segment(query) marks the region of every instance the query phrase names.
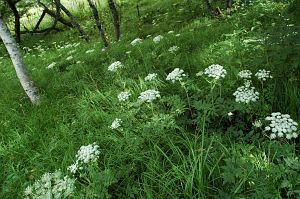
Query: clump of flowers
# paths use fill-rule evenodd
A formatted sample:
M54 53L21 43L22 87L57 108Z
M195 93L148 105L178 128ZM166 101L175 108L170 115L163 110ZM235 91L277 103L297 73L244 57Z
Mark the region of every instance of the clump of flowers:
M179 47L177 46L173 46L169 48L168 51L172 53L178 51L179 49Z
M151 102L161 97L160 94L160 92L152 89L150 89L145 91L139 94L141 95L137 98L143 102Z
M51 63L51 64L47 66L47 69L52 69L56 64L56 62L55 62Z
M83 169L83 164L87 164L91 162L96 162L98 158L100 153L99 146L95 143L84 146L81 146L77 153L76 158L76 160L74 164L68 167L68 169L71 173L75 174L78 169Z
M25 199L29 199L34 198L32 199L47 198L52 198L59 199L66 198L71 195L74 189L74 186L75 180L67 176L63 177L61 171L57 171L53 173L47 173L43 174L43 176L31 186L29 186L25 189L24 193Z
M92 49L91 50L87 50L85 53L87 54L92 53L96 50Z
M131 95L132 94L126 91L125 92L121 92L118 94L118 98L119 102L122 102L128 100Z
M252 125L257 128L259 128L263 125L262 124L261 120L257 120L253 122Z
M252 74L253 73L249 70L243 70L239 72L238 75L239 77L243 79L247 79L251 78Z
M258 79L262 81L266 81L267 78L274 78L270 75L270 71L264 70L266 69L262 69L258 71L255 75Z
M247 104L251 102L256 102L259 98L259 92L255 91L255 87L250 87L250 84L245 83L247 84L245 85L237 88L237 90L232 94L236 97L235 101L238 102L246 103Z
M118 69L123 67L123 64L119 61L117 61L113 63L108 67L108 70L112 72L116 72Z
M65 59L68 61L73 59L73 56L70 56Z
M265 120L272 122L267 126L265 128L266 131L271 131L270 138L273 139L278 138L276 137L282 138L280 137L285 137L288 139L297 138L298 136L297 129L298 123L291 119L290 115L286 114L283 114L279 112L274 112L276 113L272 113L271 116L266 117Z
M155 43L159 43L164 37L160 35L159 35L155 37L154 36L153 41Z
M134 46L138 44L142 43L142 39L138 38L137 38L133 40L130 44Z
M117 128L121 127L122 121L121 119L117 118L112 122L112 123L110 127L112 129L119 129Z
M150 74L149 74L146 76L144 80L147 81L152 81L156 79L157 75L157 73L152 73Z
M211 65L207 68L204 70L204 74L205 74L210 77L215 78L213 79L217 80L221 78L224 78L227 73L227 72L224 68L223 66L216 64L212 64L214 65Z
M176 79L177 81L181 81L186 75L185 75L183 70L179 68L175 68L171 73L169 73L166 79L167 80L172 81L172 83L175 83Z

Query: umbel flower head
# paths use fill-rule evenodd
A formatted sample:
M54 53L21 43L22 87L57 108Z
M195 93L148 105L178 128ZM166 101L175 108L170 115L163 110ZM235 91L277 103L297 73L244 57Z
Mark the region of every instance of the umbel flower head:
M220 78L224 78L227 73L227 72L224 68L223 66L216 64L212 64L214 65L211 65L207 68L204 70L204 74L205 74L210 77L214 78L215 80L219 80Z
M168 51L172 53L173 53L179 50L179 47L177 46L173 46L169 48Z
M137 38L133 40L130 44L134 46L140 43L142 43L142 39L138 38Z
M126 91L125 92L121 92L118 94L118 98L119 102L122 102L128 100L131 95L132 94Z
M252 72L249 70L243 70L239 72L238 75L240 78L245 79L250 79L252 75Z
M122 120L118 118L116 118L112 123L110 127L112 129L117 129L121 126L122 122Z
M74 186L75 180L70 178L71 177L65 176L63 177L60 171L57 171L53 173L46 173L38 180L31 186L29 186L25 189L24 193L25 199L29 199L50 198L61 199L66 198L71 195L74 189Z
M258 71L255 75L258 79L262 81L266 81L267 78L274 78L270 75L270 71L264 70L266 69L262 69Z
M159 43L164 37L160 35L159 35L155 37L154 36L153 41L155 43Z
M187 75L185 75L183 70L179 68L175 68L171 73L169 73L166 79L167 80L172 81L172 83L175 83L175 81L180 81Z
M87 164L91 162L96 162L98 158L100 153L99 146L95 143L84 146L81 146L77 153L76 158L76 160L74 164L68 167L68 169L71 173L75 174L78 169L82 169L83 164Z
M113 63L108 67L108 70L112 72L116 72L118 69L123 67L123 64L119 61L117 61Z
M232 94L236 97L235 101L238 102L246 103L247 104L251 102L256 102L259 98L259 92L255 91L255 87L250 87L250 83L247 81L244 86L238 87L236 91Z
M151 73L153 74L149 74L143 79L146 81L152 81L156 79L157 75L157 73Z
M297 138L298 136L297 129L298 123L291 119L290 115L286 114L283 114L279 112L274 112L276 113L272 113L271 116L266 117L265 120L270 121L270 124L267 126L265 128L266 131L271 131L270 138L272 139L284 137L288 139Z
M152 89L150 89L145 91L139 94L141 95L137 98L143 102L151 102L161 97L160 94L160 92Z

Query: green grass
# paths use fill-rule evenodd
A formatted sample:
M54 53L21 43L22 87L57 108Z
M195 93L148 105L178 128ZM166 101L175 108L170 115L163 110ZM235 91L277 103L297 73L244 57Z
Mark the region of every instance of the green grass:
M99 145L101 152L98 161L76 176L76 188L71 198L292 198L299 198L299 138L289 141L283 139L269 140L269 133L264 131L265 122L264 118L274 112L288 113L296 122L300 122L299 56L299 34L292 33L299 31L299 15L297 11L298 1L260 1L239 9L232 14L213 19L206 15L202 5L193 0L191 4L174 0L166 1L140 1L141 18L137 18L136 3L127 1L122 4L122 38L120 42L114 42L112 25L108 11L104 8L103 13L111 44L107 50L102 52L103 45L99 42L98 33L92 26L90 13L79 14L82 24L91 24L86 26L92 38L92 42L86 43L78 37L78 33L74 30L44 35L23 35L21 47L28 47L33 50L28 53L23 50L25 61L42 97L40 106L32 106L22 90L4 48L0 46L0 80L2 87L0 91L0 165L0 198L22 198L26 186L31 185L45 173L61 169L64 175L72 176L66 168L75 162L75 156L80 146L95 142ZM249 69L254 73L263 68L270 70L273 77L262 84L253 77L253 84L260 93L260 100L248 106L236 103L232 94L237 88L243 84L237 75L240 70ZM195 75L212 64L222 64L227 71L226 77L212 90L204 75L200 76ZM140 104L136 100L141 92L149 89L158 89L162 98L149 104ZM167 82L165 76L175 68L181 68L189 76L184 79L184 86ZM121 61L125 67L117 74L107 71L107 67L115 61ZM117 97L118 93L125 90L131 91L130 102L119 103ZM108 127L115 118L122 118L122 130L113 130ZM153 83L144 81L144 77L149 73L158 73L158 81ZM138 37L143 38L143 43L132 47L129 42ZM154 44L152 39L159 34L165 37L159 44ZM256 128L251 124L256 120L260 120L264 123L261 128ZM178 46L179 50L173 54L167 50L172 46ZM80 43L77 47L61 48L57 47L76 43ZM53 62L57 63L52 69L45 68ZM171 30L175 30L175 34L167 34ZM96 50L87 54L86 50ZM151 24L154 19L158 25ZM72 55L73 59L65 60ZM233 115L227 116L230 111ZM45 52L41 53L41 47Z

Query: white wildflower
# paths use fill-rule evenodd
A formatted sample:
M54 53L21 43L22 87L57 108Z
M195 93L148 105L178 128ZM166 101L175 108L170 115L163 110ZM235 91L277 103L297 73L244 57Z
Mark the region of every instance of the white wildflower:
M169 33L167 34L173 34L175 32L172 30L167 32Z
M257 92L255 91L255 87L243 86L239 87L238 87L236 91L232 94L236 97L235 101L238 102L246 103L247 104L251 102L256 102L259 98L259 92Z
M133 40L130 44L134 46L138 44L142 43L142 39L138 38L137 38Z
M164 37L160 35L159 35L155 37L154 36L153 41L155 43L159 43Z
M183 70L178 68L176 68L170 73L169 73L166 79L167 80L172 81L173 84L176 80L180 81L187 75L185 75Z
M270 71L264 70L266 69L262 69L258 71L255 75L259 80L266 81L267 78L274 78L270 75Z
M117 62L112 63L108 68L109 71L116 72L118 69L123 67L123 64L119 61L115 61Z
M286 114L282 114L279 112L274 112L276 113L272 113L271 116L266 117L265 119L271 123L267 126L265 128L266 131L270 131L273 133L270 135L271 139L273 138L280 137L284 137L284 136L288 139L297 138L298 136L297 129L298 123L294 121L294 120L290 118L290 115Z
M32 186L28 186L25 190L24 192L25 198L31 198L35 199L44 198L52 198L59 199L66 198L71 195L74 190L74 186L75 180L67 176L62 177L61 172L57 171L53 173L45 173L41 178L41 179L36 181Z
M261 127L262 125L262 124L261 120L257 120L251 124L253 125L253 126L257 128Z
M251 78L252 74L253 73L249 70L243 70L239 72L238 75L240 78L247 79Z
M116 118L112 123L110 127L112 129L116 129L120 127L122 123L122 120L118 118Z
M148 74L145 78L144 80L147 81L152 81L156 79L157 75L157 73L151 73L153 74Z
M230 117L234 115L232 112L228 112L227 115Z
M178 37L182 34L177 34L174 36Z
M119 102L122 102L128 100L131 95L129 92L122 92L118 94L118 98Z
M56 62L55 62L51 63L51 64L47 66L47 69L52 69L56 64Z
M172 53L178 51L179 49L179 47L177 46L173 46L169 48L168 51Z
M76 157L78 162L87 163L92 162L96 162L100 153L99 148L99 146L95 143L85 146L81 146L78 152L77 153Z
M91 50L88 50L84 53L88 54L92 53L96 50L92 49L89 49Z
M70 60L73 59L73 56L70 56L65 59L68 61Z
M215 78L213 79L217 80L221 78L224 78L227 73L225 69L224 70L223 66L216 64L212 64L214 65L211 65L207 68L204 70L204 74L208 75L210 77Z
M139 94L141 95L138 97L140 101L141 100L143 102L151 102L161 97L160 94L160 92L152 89L150 89L145 91Z
M79 163L77 159L76 163L73 164L67 168L71 173L75 174L78 169L79 169L79 167L78 163Z

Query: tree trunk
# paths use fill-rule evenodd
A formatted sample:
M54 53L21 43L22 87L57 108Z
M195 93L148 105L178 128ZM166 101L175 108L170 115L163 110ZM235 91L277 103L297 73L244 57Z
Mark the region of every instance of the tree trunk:
M207 9L212 16L218 16L220 13L219 14L218 10L213 9L213 8L210 3L209 0L204 0L204 3L207 8Z
M39 1L38 0L38 4L42 6L45 9L42 11L54 18L56 18L57 16L56 12L53 11L49 9L46 5ZM65 19L60 15L59 14L58 19L58 21L67 26L72 27L73 27L73 24L68 21Z
M108 42L106 37L105 32L103 28L103 26L99 15L97 9L95 5L92 1L93 0L88 0L89 5L91 9L96 22L96 24L99 30L100 36L103 42L105 47L109 46L108 45Z
M227 0L226 5L227 11L230 15L231 13L232 6L233 4L233 0Z
M120 29L120 17L116 7L116 5L114 1L115 0L108 0L108 2L110 9L113 19L114 26L115 28L115 32L116 40L119 41L120 39L121 32Z
M34 31L40 28L39 27L39 26L42 21L44 18L46 14L47 13L43 10L42 14L38 21L33 30Z
M80 34L88 43L89 39L89 38L85 31L81 28L80 24L76 21L75 17L71 14L69 10L60 3L59 2L60 7L66 14L71 20L71 22L75 28L77 28L80 33Z
M24 64L23 59L15 41L11 35L6 24L4 22L2 18L2 14L0 11L0 37L2 40L11 58L15 70L21 84L24 90L30 99L33 104L38 104L39 102L39 96L37 92L37 90L34 86L28 74Z
M21 39L20 34L20 16L18 11L16 7L16 3L18 3L11 0L8 0L6 1L12 11L14 15L15 23L15 32L16 42L19 43L20 43Z

